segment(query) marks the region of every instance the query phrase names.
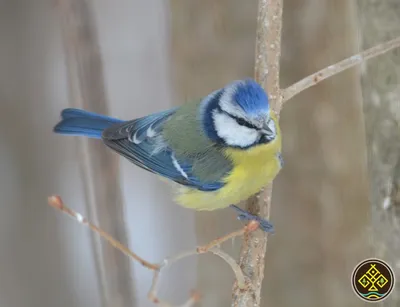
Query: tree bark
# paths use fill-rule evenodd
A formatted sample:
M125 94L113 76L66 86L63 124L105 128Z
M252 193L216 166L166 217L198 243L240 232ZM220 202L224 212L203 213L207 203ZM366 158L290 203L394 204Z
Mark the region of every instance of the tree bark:
M351 287L350 278L352 271L358 262L369 256L366 230L370 221L367 182L365 135L358 68L341 73L307 90L285 104L280 118L283 136L283 157L286 164L274 183L272 218L277 233L270 238L267 254L262 306L284 307L289 306L303 307L314 306L363 306L368 305L355 296ZM358 52L355 3L345 0L336 1L324 0L290 0L284 2L282 61L282 87L286 87L314 72Z
M400 74L400 51L396 49L391 52L365 63L362 70L362 91L364 102L365 123L367 142L368 165L370 180L370 194L372 214L371 241L375 256L388 262L398 275L400 271L400 263L399 259L400 249L400 131L400 90L399 86ZM359 22L361 30L361 44L363 49L368 48L376 44L400 35L400 3L396 0L375 1L369 0L358 0ZM400 304L400 283L397 283L393 292L382 304L386 306L394 306Z

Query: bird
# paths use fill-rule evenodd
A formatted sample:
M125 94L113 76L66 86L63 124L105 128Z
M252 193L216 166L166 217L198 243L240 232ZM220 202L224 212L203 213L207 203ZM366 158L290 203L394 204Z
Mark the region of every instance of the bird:
M283 166L283 160L281 152L281 134L278 119L270 107L268 95L256 81L250 78L233 81L203 97L173 108L130 120L123 120L75 108L68 108L61 111L61 120L54 126L53 131L58 134L100 139L105 145L137 166L173 183L176 187L175 201L181 206L201 211L209 211L231 207L239 213L238 220L257 220L260 224L260 228L267 232L273 232L273 227L270 222L239 208L237 204L255 194L272 182Z

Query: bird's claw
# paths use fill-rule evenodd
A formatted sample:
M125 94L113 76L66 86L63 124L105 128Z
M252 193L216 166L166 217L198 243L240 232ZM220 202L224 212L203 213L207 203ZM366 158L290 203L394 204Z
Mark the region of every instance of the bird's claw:
M237 215L238 220L244 221L248 221L253 220L258 222L260 226L259 226L263 231L271 233L274 233L274 228L272 224L268 221L258 216L252 214L247 211L242 209L235 205L233 205L229 206L238 212L238 217Z

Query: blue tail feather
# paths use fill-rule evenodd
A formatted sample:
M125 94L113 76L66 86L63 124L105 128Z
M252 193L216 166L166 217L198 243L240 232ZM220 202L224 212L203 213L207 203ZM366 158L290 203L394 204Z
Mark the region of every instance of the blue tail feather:
M94 138L101 139L102 133L104 130L114 124L124 122L118 119L94 113L79 109L68 108L61 111L61 116L62 120L54 127L53 131L60 134L80 136L85 136L90 138Z

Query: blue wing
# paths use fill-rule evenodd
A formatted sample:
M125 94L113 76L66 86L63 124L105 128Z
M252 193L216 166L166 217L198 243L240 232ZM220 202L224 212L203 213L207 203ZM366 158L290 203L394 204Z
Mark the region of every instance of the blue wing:
M163 125L175 112L179 108L174 108L169 110L149 115L144 117L114 125L103 131L102 137L105 144L138 166L149 171L172 180L182 185L198 189L204 191L212 191L220 189L225 183L219 181L211 182L204 182L198 179L192 172L192 161L175 157L173 150L169 147L167 142L163 139L162 132Z

